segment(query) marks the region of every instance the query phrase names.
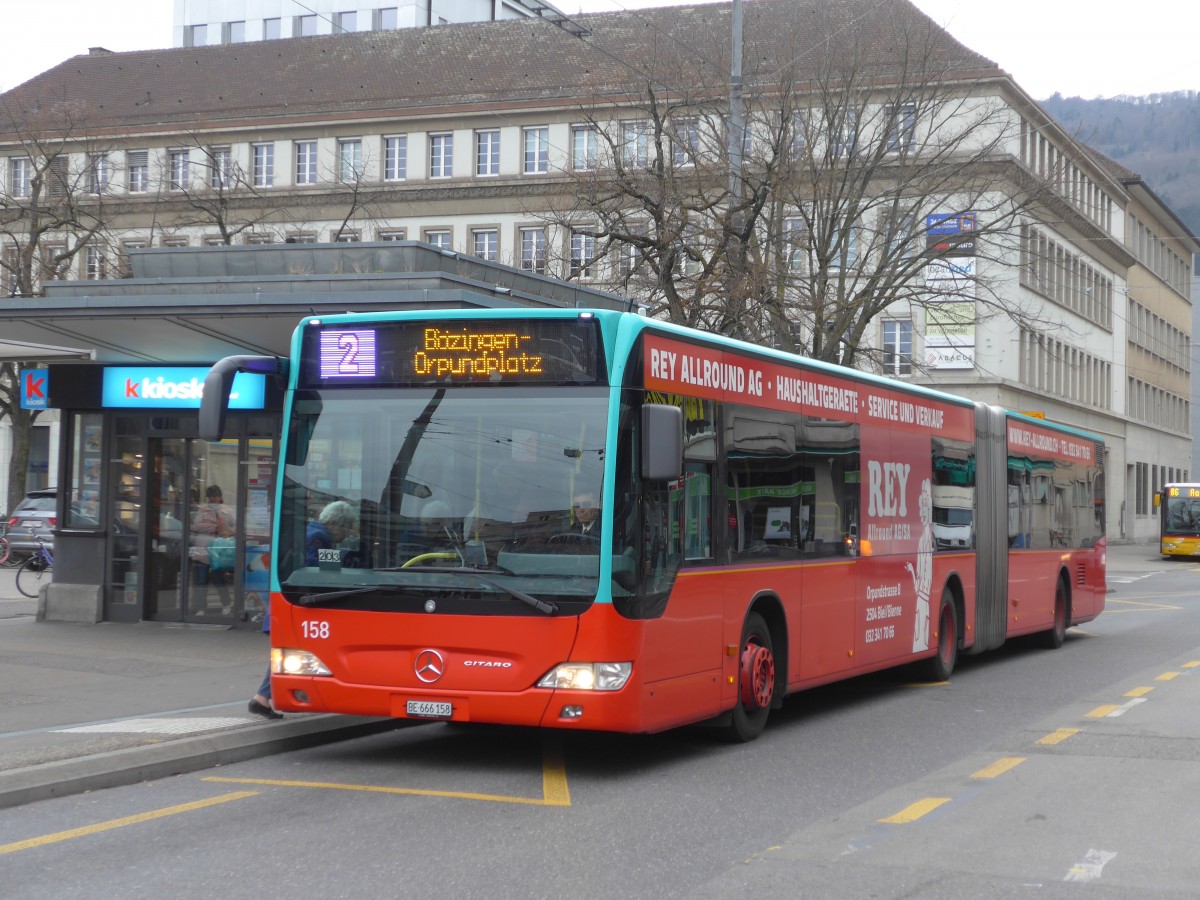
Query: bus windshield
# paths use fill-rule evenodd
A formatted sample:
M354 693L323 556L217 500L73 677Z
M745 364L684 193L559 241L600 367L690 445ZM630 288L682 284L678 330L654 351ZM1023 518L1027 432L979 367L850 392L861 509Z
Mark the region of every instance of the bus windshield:
M343 605L377 608L382 601L359 588L386 585L397 597L442 593L511 596L513 590L545 598L594 599L598 583L601 518L598 512L609 394L603 387L502 387L399 388L344 388L296 391L291 412L280 513L277 568L281 587L291 597L345 597Z
M1182 496L1169 496L1166 501L1166 507L1163 519L1163 534L1173 534L1200 535L1200 499Z

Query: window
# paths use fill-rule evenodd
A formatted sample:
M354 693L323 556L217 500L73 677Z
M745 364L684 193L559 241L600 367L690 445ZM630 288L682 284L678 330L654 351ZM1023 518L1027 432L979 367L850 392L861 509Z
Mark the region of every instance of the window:
M265 143L252 145L253 171L253 183L255 187L264 188L273 186L274 168L274 143Z
M16 198L28 198L31 194L32 166L30 158L26 157L10 158L9 175L9 189L12 196Z
M127 187L129 192L134 193L146 192L148 188L148 151L144 150L128 151L126 155Z
M500 174L500 130L485 130L476 132L476 176L495 176Z
M887 253L890 258L897 259L911 259L916 253L916 221L915 214L910 211L893 211L889 216L885 228L887 239Z
M352 243L361 241L361 234L357 231L343 231L335 237L335 243Z
M177 236L165 237L161 239L160 246L166 248L185 248L189 246L189 241L187 237Z
M233 166L231 150L229 147L215 147L208 151L211 169L210 174L210 184L213 189L227 189L233 186Z
M47 160L44 176L45 182L45 196L52 198L61 198L67 196L70 183L69 172L69 159L65 156L56 156Z
M622 151L622 161L625 166L633 168L646 168L648 163L649 124L644 121L627 121L621 123L622 135L621 143Z
M597 136L595 128L590 125L573 125L571 139L572 168L577 171L595 170L597 161Z
M642 248L636 244L626 243L620 246L618 253L618 266L621 277L627 279L634 274L642 260Z
M442 250L451 250L451 231L442 229L424 231L424 241Z
M431 178L448 178L452 176L453 168L453 135L449 133L429 134L429 170Z
M339 178L344 183L355 183L362 177L362 140L357 139L343 139L338 141L339 165Z
M348 12L339 12L334 14L334 33L353 32L357 30L357 13L353 11Z
M911 103L895 105L890 110L886 148L889 153L904 153L909 151L912 147L916 121L916 105Z
M596 255L596 239L594 233L589 230L573 230L571 234L570 255L570 277L584 280L594 278L593 267Z
M789 149L789 157L791 161L803 160L808 141L809 115L807 111L796 111L791 118L791 139Z
M317 32L319 17L316 15L303 15L295 18L293 34L300 37L316 36Z
M107 277L106 256L103 248L94 244L89 244L86 249L85 268L85 279L90 280L100 280Z
M860 238L860 227L858 221L848 222L843 218L834 222L830 240L831 258L829 262L830 268L852 268L857 264L858 249Z
M840 123L836 127L833 150L833 156L837 158L848 158L853 155L857 147L858 135L858 114L856 110L848 109L843 111Z
M66 246L62 244L44 244L39 249L39 276L42 283L66 279L70 266L70 258L66 258Z
M802 217L784 217L782 224L782 249L784 264L787 270L795 272L802 270L805 256L805 249L803 241L804 233L804 223Z
M248 246L272 244L272 240L271 236L267 234L246 233L242 242Z
M385 169L384 176L386 181L401 181L406 178L407 170L407 136L390 136L384 138L384 161Z
M520 228L520 268L540 274L546 274L546 232L544 228L538 227Z
M524 167L523 171L527 174L546 174L549 170L549 128L545 126L523 128L524 140Z
M281 19L277 17L275 18L267 18L263 20L263 40L269 40L279 39L281 36Z
M406 240L406 231L403 229L388 229L384 230L380 230L377 234L377 241L402 241Z
M687 166L694 165L699 146L698 120L689 117L674 121L673 161L676 166Z
M296 171L295 180L297 185L317 184L317 141L302 141L295 144Z
M188 26L185 30L184 37L184 45L187 47L201 47L207 45L207 25L200 24Z
M396 29L398 24L397 7L388 7L374 10L374 20L373 24L374 30L392 30Z
M485 260L498 261L499 256L498 249L498 231L494 229L474 229L472 233L472 251L475 256Z
M106 192L109 186L110 176L110 164L107 156L103 154L90 155L88 175L89 193L100 194Z
M883 324L883 337L882 341L884 373L890 375L909 375L912 371L912 322L908 320L885 320Z
M186 150L172 150L169 155L170 189L180 191L187 189L189 178L189 167L190 151Z
M21 292L19 275L20 265L20 256L18 248L14 245L6 245L3 249L3 253L0 259L0 295L7 297L20 296Z
M133 277L133 269L130 257L130 251L147 248L148 244L147 241L139 239L129 239L123 241L121 245L118 266L118 277L125 278Z
M245 42L245 21L231 21L223 24L222 31L222 42L226 44L239 43Z

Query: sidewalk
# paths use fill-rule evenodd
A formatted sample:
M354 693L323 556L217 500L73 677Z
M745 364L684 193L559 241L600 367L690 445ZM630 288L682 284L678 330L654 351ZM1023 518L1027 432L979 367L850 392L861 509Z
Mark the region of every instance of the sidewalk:
M260 632L205 626L147 624L86 624L36 621L37 601L19 596L14 583L14 569L0 569L0 809L42 799L169 776L396 727L396 721L325 715L289 715L278 721L267 721L247 712L247 704L267 668L268 638Z
M245 708L265 669L269 641L263 633L219 627L151 624L84 624L36 621L36 601L18 595L11 568L0 571L0 809L50 797L164 777L398 727L399 721L324 715L290 715L278 722L251 716ZM1169 569L1152 544L1110 546L1107 565L1115 583Z

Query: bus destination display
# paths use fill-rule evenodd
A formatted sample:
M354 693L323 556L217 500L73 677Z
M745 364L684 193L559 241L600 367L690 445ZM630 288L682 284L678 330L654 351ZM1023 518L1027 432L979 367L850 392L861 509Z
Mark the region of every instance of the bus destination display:
M571 383L594 384L601 383L599 337L595 320L497 320L456 323L452 321L384 323L373 327L354 326L342 328L330 325L312 329L306 335L306 381L310 386L341 384L407 385L412 384L554 384Z

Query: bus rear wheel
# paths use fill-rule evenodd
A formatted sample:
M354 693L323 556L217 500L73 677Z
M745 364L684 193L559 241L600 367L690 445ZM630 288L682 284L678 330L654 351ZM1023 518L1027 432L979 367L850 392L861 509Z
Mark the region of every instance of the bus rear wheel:
M1067 596L1067 590L1063 579L1059 578L1056 585L1053 626L1041 634L1041 644L1048 649L1058 649L1064 642L1067 629L1069 616Z
M772 639L765 621L760 614L751 612L744 625L739 658L738 697L727 733L728 738L735 742L748 742L758 737L764 729L775 694L776 673Z
M930 681L947 681L954 670L957 660L957 612L952 591L947 586L942 593L937 620L937 636L938 640L937 653L921 664L921 672Z

